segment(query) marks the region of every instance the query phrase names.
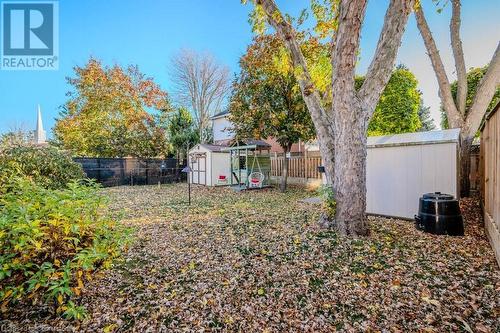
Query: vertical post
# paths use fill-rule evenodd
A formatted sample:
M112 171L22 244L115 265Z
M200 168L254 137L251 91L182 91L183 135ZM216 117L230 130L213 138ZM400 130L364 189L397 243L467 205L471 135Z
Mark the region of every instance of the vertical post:
M99 158L95 159L97 160L97 166L98 174L97 179L98 177L98 182L102 184L103 183L101 177L101 159Z
M237 152L238 160L238 173L239 177L238 184L239 188L241 188L241 168L240 153L240 149L237 150L238 154Z
M187 174L188 192L188 205L191 205L191 188L190 173L192 173L192 169L189 166L189 161L188 159L188 164L181 172L185 173Z
M189 177L188 180L188 204L190 207L191 203L191 182L189 181Z
M230 180L231 186L235 185L233 183L233 174L234 170L233 169L234 159L233 155L234 155L232 150L230 150L230 176L231 182Z
M248 149L245 149L245 177L246 175L245 183L245 187L248 188L249 186L249 182L248 177L249 173L248 158Z

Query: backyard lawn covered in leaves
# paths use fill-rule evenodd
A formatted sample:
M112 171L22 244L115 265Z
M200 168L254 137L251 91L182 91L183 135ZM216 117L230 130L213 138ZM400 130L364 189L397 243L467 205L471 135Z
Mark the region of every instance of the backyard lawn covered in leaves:
M474 199L463 202L462 208L467 220L465 237L432 236L416 231L411 222L371 217L371 237L358 240L343 239L317 226L319 207L300 201L316 194L293 188L283 195L274 189L236 193L226 188L194 187L192 207L187 206L187 186L183 184L172 185L110 188L102 191L110 197L112 210L127 224L135 228L134 241L122 258L117 261L112 269L103 272L85 285L79 302L88 310L88 318L80 322L48 317L39 309L24 309L12 314L11 324L21 330L30 330L35 327L111 332L116 331L156 332L161 331L329 332L334 331L361 332L497 332L500 328L500 274L481 225L479 209Z

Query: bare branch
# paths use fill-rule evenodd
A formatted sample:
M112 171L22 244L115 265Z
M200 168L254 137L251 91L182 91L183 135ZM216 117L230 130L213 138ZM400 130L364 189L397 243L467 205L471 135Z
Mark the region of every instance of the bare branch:
M368 69L366 78L358 94L366 109L371 110L367 116L366 121L369 120L384 89L390 78L405 29L408 19L415 1L397 0L391 0L385 15L384 24L378 42L374 57Z
M457 107L460 114L465 115L466 113L467 85L467 75L462 43L460 36L461 16L461 5L460 0L452 0L452 15L450 23L451 45L452 47L457 75Z
M472 105L467 116L466 123L463 130L463 134L474 136L478 129L485 113L496 91L500 85L500 43L499 43L493 56L486 73L478 85L476 94Z
M438 81L439 90L439 94L443 103L443 106L448 118L449 124L451 128L461 128L464 120L458 111L451 93L451 88L443 63L431 32L424 15L422 8L421 7L414 11L417 23L417 26L423 39L430 59Z
M204 138L205 130L209 125L209 119L215 112L219 111L230 89L230 84L229 69L225 66L220 65L214 60L212 56L205 54L199 54L192 51L183 50L172 59L172 68L171 75L176 86L176 97L181 104L190 106L199 129L200 139L203 143L206 138Z

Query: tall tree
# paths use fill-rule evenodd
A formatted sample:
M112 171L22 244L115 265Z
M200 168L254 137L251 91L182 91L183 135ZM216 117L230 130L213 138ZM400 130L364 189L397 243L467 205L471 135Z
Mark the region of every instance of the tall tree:
M135 65L124 69L117 65L110 67L103 66L100 61L91 58L84 67L75 66L75 77L67 78L68 83L74 88L68 94L69 98L61 112L54 129L54 133L58 144L80 156L105 157L120 157L127 156L154 157L165 154L166 143L164 131L155 124L154 117L146 110L149 108L158 109L164 109L167 102L167 94L150 78L145 77Z
M264 35L255 37L253 42L248 48L246 53L240 60L241 73L233 84L233 93L230 103L230 119L237 137L242 139L253 138L264 138L273 137L281 146L285 154L280 185L281 192L286 192L288 172L288 155L293 144L301 140L310 140L314 138L314 126L303 99L288 55L284 50L284 45L277 35Z
M368 135L373 136L414 132L420 129L422 125L418 113L420 105L420 92L417 87L418 82L414 74L408 68L403 65L399 65L392 73L390 78L378 102L368 126ZM365 79L364 77L356 77L356 88L359 89L362 85Z
M177 161L186 158L188 150L196 144L199 140L199 135L191 115L187 109L183 107L179 107L169 118L166 127L168 141L176 155Z
M439 88L439 94L451 128L461 128L461 133L460 191L462 196L469 196L470 192L470 151L472 142L487 109L500 83L500 43L498 44L487 71L479 83L474 97L469 106L467 102L468 86L465 61L460 33L461 23L461 0L451 0L452 12L450 26L451 43L457 76L457 89L456 98L453 97L451 86L440 55L424 14L423 8L419 5L415 13L418 28L423 39L437 79Z
M209 139L210 118L215 112L220 111L227 96L230 90L229 68L216 62L214 58L209 54L196 53L190 50L183 50L172 58L172 79L176 86L176 96L179 102L192 110L199 132L200 141L205 144Z
M428 131L435 130L436 128L435 124L430 112L430 108L429 106L425 106L422 98L421 97L418 113L419 118L421 122L421 126L418 131Z
M367 72L364 83L357 92L355 88L355 68L359 52L360 33L368 0L327 0L324 7L319 1L313 1L313 11L318 23L316 29L324 39L330 36L331 58L332 67L330 100L331 106L323 102L321 93L315 85L297 37L299 35L289 19L280 12L274 0L253 0L255 10L252 18L255 26L261 25L266 21L273 26L289 51L303 97L316 129L318 142L325 167L327 180L332 185L337 204L334 218L326 217L324 223L334 227L340 234L355 236L368 234L369 230L366 215L366 178L367 132L369 121L374 111L380 96L389 80L409 15L413 9L414 0L390 0L375 53Z

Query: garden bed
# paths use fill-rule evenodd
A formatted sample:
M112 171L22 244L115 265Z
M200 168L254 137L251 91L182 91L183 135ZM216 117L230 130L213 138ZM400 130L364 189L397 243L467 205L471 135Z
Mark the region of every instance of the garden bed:
M81 322L45 317L39 308L17 308L2 324L6 327L29 331L37 328L72 329L87 331L201 331L206 330L264 332L329 332L336 329L340 331L435 332L450 331L494 332L500 330L500 274L492 251L484 234L476 200L462 202L466 220L466 236L457 238L424 234L415 230L411 222L371 217L371 237L359 240L340 239L335 233L317 228L318 207L300 201L313 195L297 188L283 194L273 189L235 193L229 189L194 187L192 207L187 206L187 185L178 185L110 188L102 191L110 196L113 210L122 215L124 222L136 228L135 241L121 260L111 270L103 272L84 287L80 303L88 309L89 318Z

